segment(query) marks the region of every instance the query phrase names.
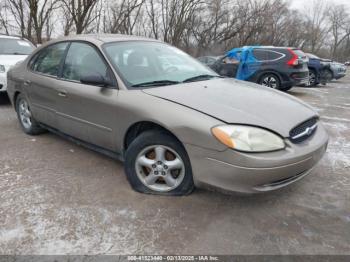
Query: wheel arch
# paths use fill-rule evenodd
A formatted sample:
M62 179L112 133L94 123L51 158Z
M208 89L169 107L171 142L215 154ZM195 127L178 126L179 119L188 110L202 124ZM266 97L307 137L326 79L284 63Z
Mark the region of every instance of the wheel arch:
M333 80L335 76L334 70L330 67L326 68L323 70L329 71L332 77Z
M259 84L264 75L271 74L275 75L278 79L280 81L280 85L283 81L281 74L278 71L269 69L270 70L266 70L259 72L259 73L257 77L258 82Z
M18 96L22 93L19 91L15 91L14 95L13 96L13 105L16 111L17 111L16 105Z
M123 141L123 150L124 154L125 152L132 142L142 133L151 130L155 130L162 131L170 135L176 139L183 147L183 144L177 136L172 132L168 129L162 125L153 121L140 121L133 123L127 130L124 136Z

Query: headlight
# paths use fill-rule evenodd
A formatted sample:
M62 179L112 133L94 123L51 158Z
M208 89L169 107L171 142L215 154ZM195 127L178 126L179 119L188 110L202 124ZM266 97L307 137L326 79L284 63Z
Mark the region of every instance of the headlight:
M5 66L0 64L0 73L4 73L5 71Z
M212 132L215 137L222 143L229 147L240 151L253 152L266 152L278 150L285 148L285 144L282 138L275 134L271 132L264 129L250 126L236 125L225 125L223 126L219 126L212 128Z

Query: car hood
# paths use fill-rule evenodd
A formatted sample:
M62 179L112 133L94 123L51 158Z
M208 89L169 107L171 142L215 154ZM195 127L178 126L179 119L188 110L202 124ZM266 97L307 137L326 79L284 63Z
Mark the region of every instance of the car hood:
M1 64L5 66L7 70L11 67L13 66L17 63L26 59L27 57L27 55L0 55L0 64Z
M153 88L143 89L143 93L174 102L201 112L227 123L234 124L243 124L263 127L278 133L284 137L288 137L290 130L299 124L317 115L317 114L310 106L291 96L282 92L258 85L232 79L215 79L207 81L195 82L183 84Z
M332 62L331 65L334 66L341 67L345 67L345 65L341 63L337 62Z

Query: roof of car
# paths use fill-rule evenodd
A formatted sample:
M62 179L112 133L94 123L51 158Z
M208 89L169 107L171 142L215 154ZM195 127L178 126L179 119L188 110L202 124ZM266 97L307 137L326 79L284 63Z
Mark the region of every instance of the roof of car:
M56 40L79 40L94 41L98 41L106 43L110 42L125 41L159 41L159 40L143 37L135 36L131 35L115 34L82 34L78 35L74 35L63 37Z
M270 49L289 49L287 48L294 49L299 49L294 47L278 46L245 46L248 47L255 48Z
M15 36L3 34L0 33L0 38L13 39L21 39L23 38L19 36Z

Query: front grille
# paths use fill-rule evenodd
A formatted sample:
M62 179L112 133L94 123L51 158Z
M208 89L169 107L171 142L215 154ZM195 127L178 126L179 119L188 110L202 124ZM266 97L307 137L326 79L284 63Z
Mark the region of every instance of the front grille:
M304 141L310 137L314 134L317 128L317 124L318 118L315 117L308 120L297 126L290 131L290 140L294 143L300 143Z

